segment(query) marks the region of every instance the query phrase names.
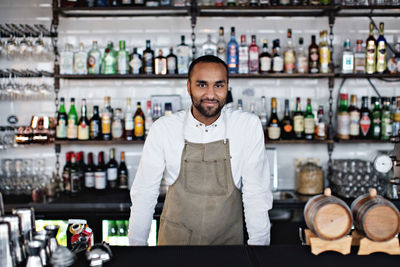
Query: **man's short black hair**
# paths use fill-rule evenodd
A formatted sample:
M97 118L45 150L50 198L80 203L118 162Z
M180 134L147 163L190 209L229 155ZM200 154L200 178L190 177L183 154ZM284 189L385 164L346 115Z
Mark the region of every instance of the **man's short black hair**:
M194 66L199 63L214 63L223 65L226 71L227 75L227 82L229 79L229 73L227 64L222 60L218 57L211 55L207 55L199 57L192 61L192 63L190 64L188 76L189 80L190 80L193 70Z

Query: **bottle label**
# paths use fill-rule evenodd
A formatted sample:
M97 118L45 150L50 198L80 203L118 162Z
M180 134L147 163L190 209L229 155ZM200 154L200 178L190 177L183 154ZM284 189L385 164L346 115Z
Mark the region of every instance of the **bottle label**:
M396 122L400 122L400 112L395 112L393 115L393 121Z
M95 173L93 172L85 172L85 187L88 188L93 188L95 184Z
M246 47L239 47L239 73L245 74L249 72L249 59L248 48Z
M249 71L252 73L258 73L259 69L259 59L258 52L256 51L250 51L249 56Z
M306 73L308 70L308 62L307 57L303 56L299 56L297 59L297 72L302 73Z
M125 130L133 130L134 128L134 124L133 117L131 116L127 117L129 118L125 117Z
M128 60L126 53L120 53L118 57L118 73L121 74L127 74L128 72L127 60Z
M155 74L165 74L167 73L166 66L166 61L161 59L156 59L155 64L156 65L155 68Z
M310 73L318 73L319 69L318 68L319 57L318 50L314 48L313 47L310 51Z
M150 129L152 125L153 121L151 116L146 116L145 123L146 127L145 131L146 129L146 134L147 136L148 132Z
M269 72L271 69L271 58L269 57L261 57L260 60L260 67L261 72Z
M144 124L143 117L139 116L136 116L134 119L134 133L135 137L143 137L144 135Z
M177 69L176 62L176 61L174 57L171 57L167 58L167 67L168 73L176 73L176 67Z
M315 123L314 118L305 118L304 121L304 130L305 134L313 134L315 129Z
M274 72L279 72L283 71L283 59L280 57L278 56L273 58L273 67L272 67Z
M89 126L85 124L80 124L78 127L78 139L81 140L88 140L89 138Z
M144 68L144 72L148 74L152 74L153 72L153 57L151 53L145 53L144 56L144 63L145 61Z
M187 46L178 46L177 51L178 70L179 75L180 74L184 74L188 73L189 59L189 47Z
M338 131L338 136L342 138L348 138L348 137L350 133L350 117L348 112L339 112L338 115L337 120L338 118L338 128L337 133Z
M104 60L104 74L116 74L117 71L116 60L113 55L110 54L113 52L109 52L109 53L105 55Z
M368 40L366 51L367 51L366 56L366 72L370 74L374 73L375 72L375 68L376 52L375 41L371 40L369 42Z
M57 126L56 127L56 137L59 138L66 138L67 136L67 129L66 120L62 119L60 119Z
M69 52L62 52L60 58L60 73L63 74L73 74L73 54Z
M270 127L268 127L268 138L272 140L276 140L280 138L281 133L281 129L280 127L272 126Z
M296 61L294 52L292 51L285 51L284 54L284 64L285 72L289 73L293 73L295 69L295 65Z
M354 59L353 55L345 55L344 53L342 60L342 71L347 73L351 73L353 71L354 65Z
M120 188L127 188L128 186L128 176L125 174L120 174L119 179Z
M98 74L100 73L100 69L99 58L100 55L93 53L91 53L88 58L87 62L88 68L88 73L91 74Z
M299 132L304 132L304 117L301 115L297 115L293 117L294 125L294 131L298 133Z
M392 122L390 118L391 117L387 117L382 119L382 136L385 137L390 137L392 134Z
M134 74L138 74L140 73L140 69L142 66L142 61L140 59L137 55L134 55L132 59L129 64L131 68L131 73Z
M284 132L288 133L292 132L293 128L291 124L285 124L283 128Z
M104 171L100 172L95 172L95 188L98 189L105 189L106 187L106 172L102 172Z
M117 139L122 137L123 133L123 129L121 121L114 121L112 124L112 137Z
M326 126L324 122L319 122L317 125L317 136L320 138L325 138L326 136Z
M92 120L94 121L91 121L90 126L90 136L92 139L97 138L100 134L101 129L100 128L100 121L96 120Z
M71 186L70 190L71 188L71 193L74 193L79 192L80 186L80 178L78 174L79 173L71 173L71 185L69 186Z
M86 55L76 54L74 58L74 70L76 74L86 74Z
M218 45L217 50L217 55L221 60L226 61L226 50L224 45Z
M329 71L330 56L330 52L328 47L326 46L320 48L320 68L321 72L326 73Z
M379 41L377 45L377 58L376 67L376 71L381 73L385 71L386 69L386 45L384 41Z
M350 135L353 136L359 136L360 134L360 113L357 111L354 111L350 112Z
M103 114L102 117L102 133L105 134L110 134L111 132L111 118L110 114Z
M354 60L355 68L355 72L358 73L364 73L365 71L365 56L364 53L362 57L358 57L356 56Z
M69 172L67 171L63 171L63 181L64 191L68 192L70 191L70 187Z
M75 121L73 117L72 119L69 119L68 122L67 133L67 137L70 139L76 139L77 137L77 125L75 125Z
M365 114L361 117L360 121L360 125L362 136L366 137L367 136L371 125L371 121L368 115L369 114Z
M117 168L108 168L107 171L107 180L109 181L113 181L117 180L117 170L118 172Z
M227 63L229 68L236 68L238 67L238 63L237 50L235 45L233 44L228 47L228 61Z

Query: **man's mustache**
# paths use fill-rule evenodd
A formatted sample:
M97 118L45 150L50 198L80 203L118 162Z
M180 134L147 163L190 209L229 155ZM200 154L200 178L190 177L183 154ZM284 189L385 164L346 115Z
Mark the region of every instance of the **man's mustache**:
M202 102L207 101L220 103L221 102L217 99L212 99L204 98L206 99L201 99L200 102Z

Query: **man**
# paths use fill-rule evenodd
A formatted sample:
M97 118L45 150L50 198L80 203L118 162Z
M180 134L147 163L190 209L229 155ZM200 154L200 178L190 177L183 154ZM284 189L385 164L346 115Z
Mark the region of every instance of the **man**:
M158 237L158 245L236 245L243 244L243 209L249 239L247 243L251 245L269 245L270 225L268 211L272 205L272 197L269 185L269 171L265 156L264 136L260 120L253 114L241 111L224 108L228 90L228 66L216 56L204 56L194 60L190 66L187 90L192 100L192 107L188 110L160 118L153 124L145 143L142 156L131 191L132 204L129 231L130 245L146 245L162 178L164 176L169 187L161 216Z

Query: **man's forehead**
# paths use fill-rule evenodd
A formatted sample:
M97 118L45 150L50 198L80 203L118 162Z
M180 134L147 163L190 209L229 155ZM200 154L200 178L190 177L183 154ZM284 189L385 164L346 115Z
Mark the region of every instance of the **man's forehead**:
M224 66L221 64L213 62L200 62L194 66L192 74L192 78L195 78L195 80L212 81L216 82L217 81L227 81L227 72Z

